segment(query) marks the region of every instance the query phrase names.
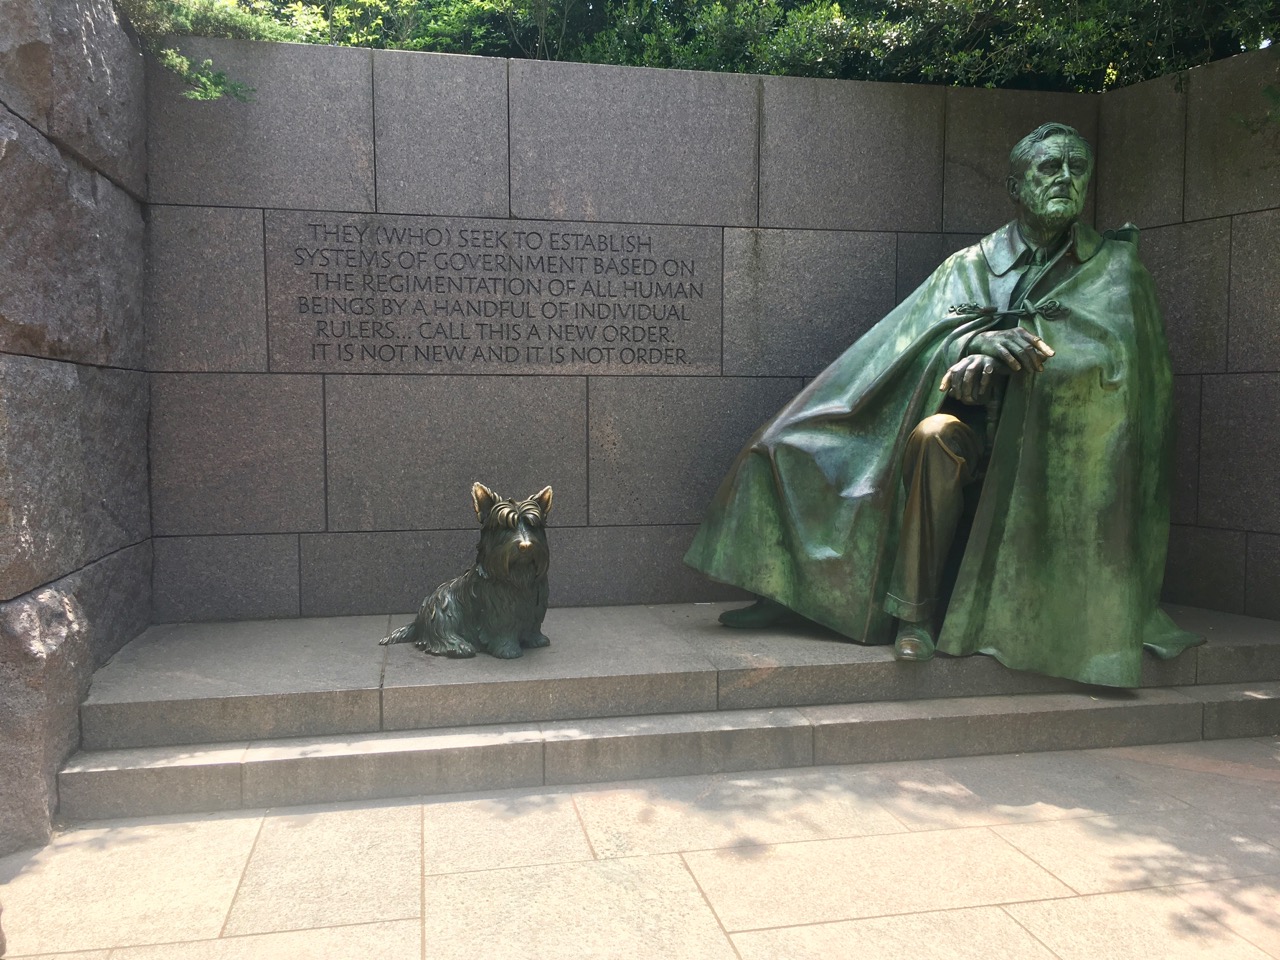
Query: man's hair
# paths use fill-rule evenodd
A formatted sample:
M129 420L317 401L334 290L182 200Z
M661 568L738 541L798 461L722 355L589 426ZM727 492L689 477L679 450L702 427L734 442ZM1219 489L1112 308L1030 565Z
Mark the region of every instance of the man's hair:
M1040 126L1016 143L1009 154L1009 177L1018 178L1023 174L1029 165L1032 152L1036 144L1052 136L1070 136L1079 141L1084 147L1089 163L1091 173L1094 165L1094 151L1086 139L1074 128L1066 124L1050 122Z

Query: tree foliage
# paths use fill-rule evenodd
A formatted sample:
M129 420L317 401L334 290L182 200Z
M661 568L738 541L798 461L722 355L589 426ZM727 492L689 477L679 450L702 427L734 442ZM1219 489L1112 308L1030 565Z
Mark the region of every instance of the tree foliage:
M118 0L144 36L195 35L300 40L313 43L781 75L1094 92L1175 72L1280 40L1280 0L844 0L484 0ZM208 64L186 68L192 96L210 96L226 81ZM167 61L182 73L181 57L172 52Z

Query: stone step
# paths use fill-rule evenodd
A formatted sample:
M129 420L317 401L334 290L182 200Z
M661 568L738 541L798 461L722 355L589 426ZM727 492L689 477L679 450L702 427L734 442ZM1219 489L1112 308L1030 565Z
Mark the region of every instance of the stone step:
M715 622L722 605L689 604L669 606L552 609L544 626L554 643L510 662L482 655L461 662L429 657L406 645L379 647L375 641L410 616L159 625L151 627L96 673L82 712L82 747L92 750L341 735L643 715L804 707L813 705L1081 691L1079 684L1008 670L990 657L938 658L926 664L896 663L889 648L854 645L816 627L732 632ZM1209 643L1167 663L1147 657L1142 685L1154 687L1280 679L1280 623L1184 608L1170 608L1181 625L1209 637Z
M1280 733L1280 681L1103 692L1097 690L680 713L301 738L198 746L171 746L83 752L73 757L59 775L60 816L76 820L436 794L815 765L1118 746Z

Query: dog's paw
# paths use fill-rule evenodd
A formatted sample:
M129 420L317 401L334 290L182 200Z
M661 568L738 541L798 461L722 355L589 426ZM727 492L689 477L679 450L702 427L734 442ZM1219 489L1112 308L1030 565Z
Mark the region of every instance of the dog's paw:
M470 658L476 656L476 650L470 643L458 636L420 642L415 645L429 654L451 658Z
M492 656L503 659L512 659L521 657L523 653L521 646L517 643L511 642L492 644L488 649Z
M520 641L521 646L528 648L538 648L548 646L552 641L541 632L532 637L522 637Z

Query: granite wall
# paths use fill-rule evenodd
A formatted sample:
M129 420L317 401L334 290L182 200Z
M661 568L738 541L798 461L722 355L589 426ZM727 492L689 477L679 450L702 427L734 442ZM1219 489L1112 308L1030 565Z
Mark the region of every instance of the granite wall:
M1179 447L1165 597L1185 604L1280 619L1280 117L1268 118L1267 88L1280 93L1280 50L1270 49L1103 95L1101 99L1099 217L1107 223L1127 217L1143 226L1142 254L1158 283L1176 377Z
M56 799L54 774L79 741L78 710L93 670L150 622L151 560L147 430L150 379L145 367L143 318L145 155L145 73L141 54L107 0L6 3L0 25L0 425L0 853L46 841Z

